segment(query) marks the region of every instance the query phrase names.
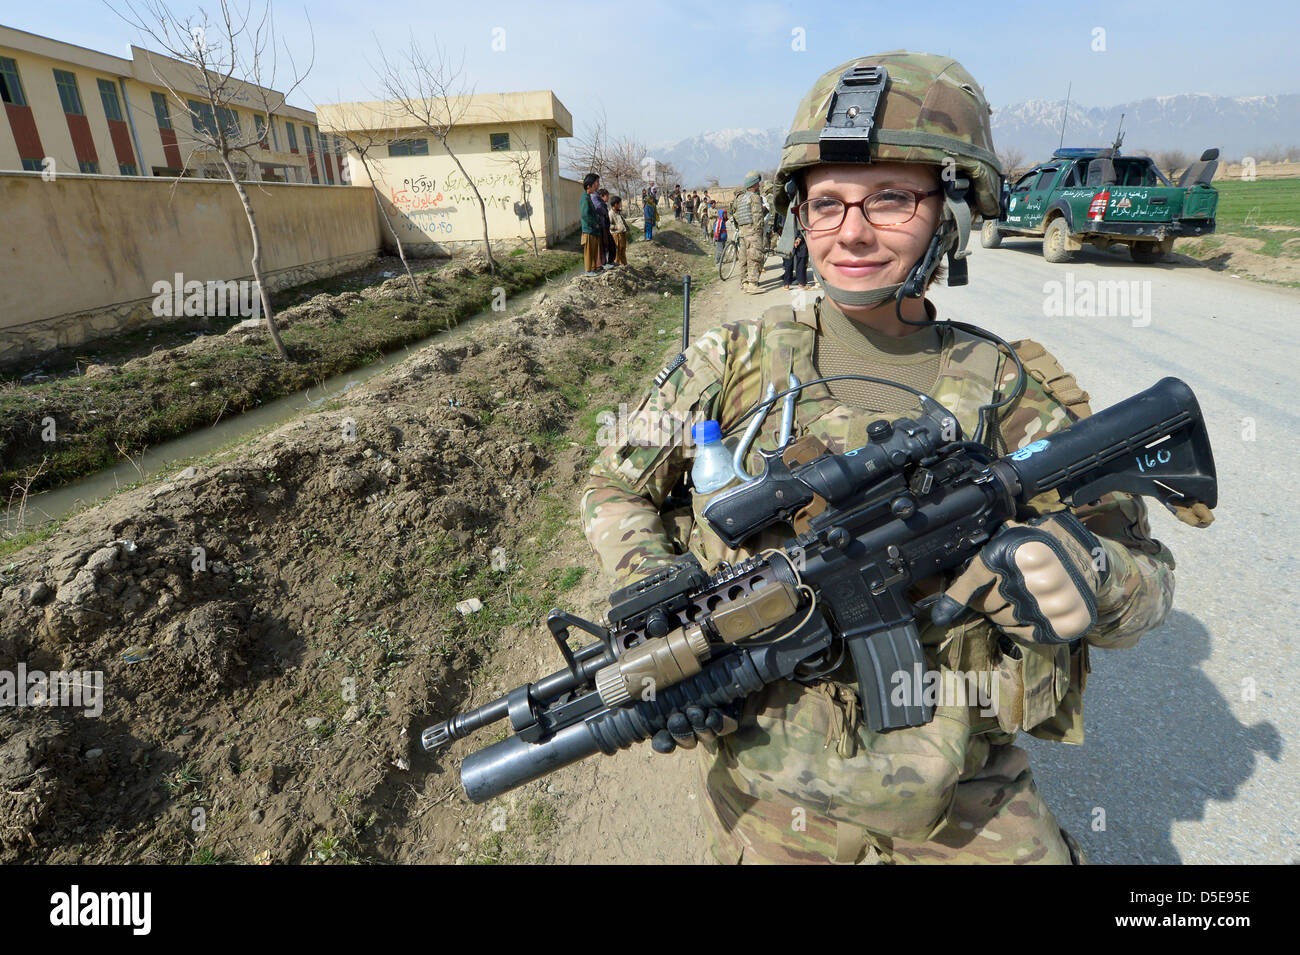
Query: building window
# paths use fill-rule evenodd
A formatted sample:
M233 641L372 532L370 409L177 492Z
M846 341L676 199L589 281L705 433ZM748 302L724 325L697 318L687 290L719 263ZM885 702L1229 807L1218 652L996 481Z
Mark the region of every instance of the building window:
M265 149L267 145L266 138L266 123L263 117L259 114L254 114L254 118L257 135L262 144Z
M86 174L98 174L99 172L98 163L93 161L79 161L79 172Z
M0 101L15 106L26 106L26 102L16 63L12 58L0 57Z
M425 156L429 155L427 139L396 140L388 143L388 155L392 157Z
M43 160L39 159L21 159L22 170L39 172L43 170Z
M490 151L510 151L510 140L509 133L492 133L490 136Z
M229 138L236 139L240 138L241 132L237 114L234 110L219 106L216 110L216 115L221 127Z
M115 86L111 81L98 78L97 82L107 119L111 121L122 121L123 117L120 103Z
M190 99L187 103L191 116L194 133L204 133L215 139L217 134L217 128L211 105Z
M70 72L55 69L53 72L64 112L73 115L85 115L83 109L75 76Z
M303 137L307 153L312 153L315 151L315 147L313 139L313 131L311 127L305 125L302 127L303 131Z
M298 153L298 147L295 129L290 123L286 122L285 127L287 132L290 151L294 153Z
M156 92L152 92L151 97L159 129L172 129L167 99L163 94Z
M119 174L125 176L134 176L138 175L136 164L119 164Z

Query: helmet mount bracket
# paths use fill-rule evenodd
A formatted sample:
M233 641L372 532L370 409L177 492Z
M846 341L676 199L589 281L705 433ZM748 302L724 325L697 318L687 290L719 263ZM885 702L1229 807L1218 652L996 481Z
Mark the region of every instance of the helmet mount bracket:
M825 163L845 162L869 163L871 137L889 80L887 68L880 66L868 66L858 65L845 71L831 97L826 120L818 141L821 161Z

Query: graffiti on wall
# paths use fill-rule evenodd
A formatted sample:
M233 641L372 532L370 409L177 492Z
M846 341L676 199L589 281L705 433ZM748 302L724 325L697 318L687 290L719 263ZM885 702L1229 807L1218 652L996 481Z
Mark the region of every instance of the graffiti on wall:
M389 185L389 202L397 214L403 229L409 234L436 239L445 239L455 234L454 216L462 209L477 209L477 198L469 181L457 172L443 177L420 175L402 179L400 186ZM517 213L519 176L507 173L490 173L473 180L487 209Z

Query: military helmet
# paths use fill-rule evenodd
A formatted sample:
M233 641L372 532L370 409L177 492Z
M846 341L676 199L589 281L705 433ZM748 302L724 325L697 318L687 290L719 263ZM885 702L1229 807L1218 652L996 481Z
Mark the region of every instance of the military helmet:
M761 173L752 169L746 175L743 181L743 185L745 188L749 188L759 183L761 179Z
M776 180L782 187L799 170L825 162L916 162L943 167L948 159L955 163L958 174L970 180L969 204L981 214L992 218L998 214L1003 171L994 150L990 126L991 109L975 79L954 59L930 54L894 51L854 59L823 74L800 102L782 152ZM868 76L871 67L883 67L888 77L873 113L853 104L828 124L837 107L837 90L851 89L859 77ZM869 152L864 156L860 146L866 145Z

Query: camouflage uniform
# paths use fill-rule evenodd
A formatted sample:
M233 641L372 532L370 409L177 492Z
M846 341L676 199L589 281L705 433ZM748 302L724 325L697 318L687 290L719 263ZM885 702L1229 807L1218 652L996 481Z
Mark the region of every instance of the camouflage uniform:
M944 674L981 674L997 688L995 713L958 699L942 700L930 724L877 735L860 723L851 666L812 687L780 681L747 700L738 731L699 746L715 853L721 861L825 862L876 858L897 862L1068 862L1075 850L1038 794L1023 751L1012 745L1017 732L1078 744L1083 738L1082 706L1090 647L1126 647L1164 620L1173 600L1173 558L1150 536L1142 499L1114 493L1074 512L1099 539L1111 572L1097 595L1098 624L1072 645L1018 643L980 615L948 627L917 620L929 669ZM633 435L606 448L595 463L581 504L586 535L607 571L625 583L689 547L708 569L781 542L781 534L768 530L745 542L745 551L731 551L699 519L710 495L696 495L689 511L660 516L658 510L691 461L683 439L694 421L715 418L726 433L772 382L783 390L791 372L806 382L818 376L813 361L824 301L797 314L780 308L708 331L686 351L685 362L645 397L633 419ZM799 105L775 181L779 187L821 161L819 140L846 70L881 64L889 70L868 139L855 141L870 154L851 161L898 161L957 167L938 228L944 251L964 251L972 212L990 216L998 212L1001 178L988 124L989 106L971 75L947 57L898 52L851 61L823 75ZM998 454L1023 447L1089 413L1086 394L1036 342L1013 344L1028 373L1026 390L1001 411L986 438ZM956 415L967 436L976 428L977 409L1014 382L1015 368L1008 355L985 340L943 325L939 378L929 393ZM793 436L815 435L834 453L865 444L867 423L900 414L845 405L823 385L811 385L798 397ZM776 447L782 415L777 407L764 423L744 464L750 474L760 469L756 451ZM1060 510L1062 502L1053 491L1030 501L1030 511ZM947 587L949 580L920 581L909 596L916 600ZM853 294L822 280L831 299L849 300ZM786 192L776 193L781 214Z
M1076 743L1083 740L1082 698L1088 667L1088 646L1126 647L1164 619L1172 602L1174 560L1166 548L1150 538L1142 499L1118 493L1074 512L1101 539L1113 572L1098 597L1099 624L1074 646L1016 645L980 617L944 630L930 624L921 634L931 669L985 673L999 685L997 715L982 714L979 705L941 705L928 725L879 735L858 724L851 668L813 689L783 680L748 700L739 731L700 748L715 855L722 861L824 862L877 856L899 862L1069 862L1069 848L1033 782L1023 751L1011 745L1016 731ZM606 570L621 583L641 575L678 553L665 525L710 569L779 542L782 535L764 532L739 551L729 550L698 516L711 496L695 496L692 514L659 515L658 509L691 462L689 449L672 437L675 422L688 434L691 422L713 418L727 431L772 381L783 384L791 371L806 382L817 376L811 358L819 308L834 306L820 302L794 317L788 308L769 309L762 318L723 325L706 333L687 350L685 364L645 396L634 417L631 439L607 447L594 464L581 504L585 533ZM1002 412L990 441L998 453L1027 445L1088 413L1086 396L1035 342L1014 345L1031 372L1023 396ZM945 328L942 365L933 396L956 414L966 435L974 431L976 408L1015 380L1014 364L992 344ZM865 426L881 415L841 404L821 385L804 389L797 403L794 436L816 435L835 453L866 443ZM760 470L756 450L777 445L780 410L769 415L744 465L751 474ZM1054 491L1031 502L1039 512L1062 508Z
M737 194L730 206L729 216L736 228L743 258L741 262L743 287L757 291L765 259L763 248L763 220L762 201L757 192L748 189Z

